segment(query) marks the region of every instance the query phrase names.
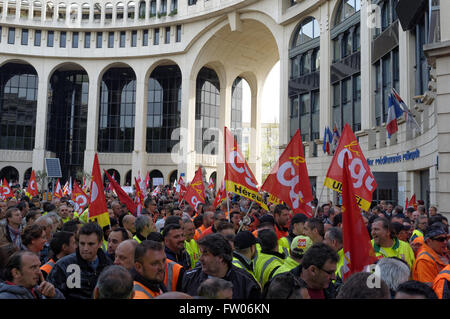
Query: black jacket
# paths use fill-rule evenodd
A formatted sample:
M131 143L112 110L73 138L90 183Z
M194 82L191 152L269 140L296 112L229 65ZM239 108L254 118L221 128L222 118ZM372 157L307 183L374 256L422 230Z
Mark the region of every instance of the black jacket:
M328 287L329 288L323 289L324 293L325 299L335 299L337 294L336 291L335 287L331 281L330 279L330 283ZM300 263L300 265L290 271L293 274L297 277L300 277L302 270L302 266Z
M159 292L160 289L163 293L167 292L167 290L163 283L159 283L151 281L148 280L141 275L133 268L130 272L132 276L134 281L136 281L140 283L149 289L154 292Z
M62 292L67 299L91 299L93 291L97 283L97 280L102 270L106 267L112 264L112 262L100 248L97 253L99 263L95 271L88 263L88 262L81 258L78 247L76 252L58 260L48 276L47 280ZM80 268L80 287L75 286L72 288L68 287L67 283L72 284L76 283L75 279L76 271L73 269L67 268L72 264L77 264ZM72 277L67 280L69 276Z
M184 267L185 269L189 269L191 268L191 264L190 257L186 250L184 249L179 253L177 254L169 249L170 248L165 247L165 252L166 256L168 259L177 263Z
M231 264L230 267L226 275L222 279L229 281L233 284L233 299L261 299L261 292L260 288L245 270L239 268ZM202 271L202 267L200 266L185 273L183 278L182 287L182 291L192 296L197 296L197 290L201 283L210 277Z

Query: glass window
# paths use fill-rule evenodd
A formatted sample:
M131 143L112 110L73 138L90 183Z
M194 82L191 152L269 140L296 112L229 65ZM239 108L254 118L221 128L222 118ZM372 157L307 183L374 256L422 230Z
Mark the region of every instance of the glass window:
M21 45L28 45L28 29L22 29Z
M113 48L114 46L114 32L109 32L108 35L108 48Z
M79 33L77 32L73 32L72 35L72 48L78 48L79 37Z
M298 96L295 96L290 98L290 138L292 138L299 127L298 108L298 103L299 101Z
M159 28L156 28L154 31L154 37L153 41L154 39L153 43L154 45L158 45L159 43L159 36L160 38Z
M354 105L353 108L353 131L355 132L361 130L361 78L359 74L358 76L354 77L353 80L354 81L353 86L353 95L354 93L353 100Z
M298 55L297 57L291 58L291 78L297 78L300 74L299 59Z
M150 4L150 16L152 17L156 15L156 0L152 0Z
M142 46L148 46L148 30L146 29L144 30L143 31Z
M91 33L89 32L85 32L84 44L84 48L90 48L91 37Z
M131 45L132 47L136 47L137 45L137 30L133 30L131 33Z
M160 11L162 13L167 13L167 0L161 0L160 6L161 4Z
M65 48L66 46L66 33L65 31L61 31L60 34L60 46L61 48Z
M304 94L300 95L299 114L300 112L300 125L301 137L303 141L309 141L310 139L310 133L309 135L310 129L310 93L306 93L308 94Z
M34 46L40 46L41 44L41 30L35 30Z
M47 36L47 47L53 47L54 45L54 31L48 31Z
M125 31L121 31L120 34L120 47L123 47L121 48L125 47L126 38L126 34Z
M101 32L97 32L96 35L96 48L102 48L102 37L103 33Z
M298 30L293 43L293 47L298 46L311 40L319 37L320 35L320 27L316 19L312 18L307 18L299 25Z
M10 27L8 30L8 44L14 44L15 42L15 28Z
M176 42L181 42L181 25L177 25L176 30Z
M166 27L165 30L165 42L166 44L170 43L170 27Z

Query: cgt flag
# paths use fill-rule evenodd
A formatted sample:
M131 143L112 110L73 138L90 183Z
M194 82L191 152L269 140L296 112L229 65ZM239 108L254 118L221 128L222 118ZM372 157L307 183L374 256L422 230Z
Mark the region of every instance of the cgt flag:
M4 177L3 181L2 190L2 194L3 200L14 197L14 195L8 183Z
M138 216L140 216L142 211L144 207L144 195L140 187L140 185L138 180L135 176L136 200L136 211L135 215ZM134 214L134 211L133 212Z
M110 221L108 212L102 180L100 168L98 160L98 156L99 155L95 154L93 165L92 174L92 178L90 188L90 203L88 213L88 221L96 221L102 228L108 225L110 225Z
M223 180L221 184L221 185L218 191L214 200L213 205L216 209L220 203L227 198L226 193L227 193L225 189L225 184Z
M185 194L183 198L191 207L193 207L196 212L197 212L198 206L200 203L205 204L205 187L203 181L202 175L202 171L201 167L199 167L196 172L194 177L192 181L189 185Z
M108 174L106 170L104 170L104 172L108 179L110 183L110 184L116 193L119 198L120 202L126 205L127 208L133 215L137 207L133 201L128 195L120 186L115 179Z
M344 164L342 184L342 201L343 205L342 222L343 244L344 263L341 274L345 280L354 273L363 271L365 267L373 263L377 260L369 235L355 198L355 192L349 167L349 153L344 154Z
M89 200L88 196L84 193L80 186L75 181L73 186L72 199L72 200L75 204L74 210L80 215L81 215L85 208L88 204Z
M55 188L53 195L55 197L60 199L64 196L63 193L59 179L58 177Z
M34 170L32 170L32 171L28 185L26 191L26 195L31 198L38 195L39 193L38 191L36 179Z
M263 201L262 196L258 193L257 182L254 176L244 158L237 144L236 140L227 127L224 127L225 135L225 175L226 191L245 197L257 203L268 212L268 207Z
M312 211L310 215L303 209L303 205L312 201L313 197L311 188L301 138L299 128L293 137L268 176L261 188L263 190L283 201L293 210L294 214L302 213L313 218Z
M187 189L184 183L184 181L181 175L180 177L176 187L176 193L180 193L188 191L187 190Z
M353 181L353 186L359 207L366 211L369 211L372 199L372 192L376 189L377 184L353 132L349 125L346 123L344 128L335 153L333 157L324 182L324 185L329 188L336 191L341 192L342 186L344 163L344 157L346 153L349 158L349 169L351 177Z

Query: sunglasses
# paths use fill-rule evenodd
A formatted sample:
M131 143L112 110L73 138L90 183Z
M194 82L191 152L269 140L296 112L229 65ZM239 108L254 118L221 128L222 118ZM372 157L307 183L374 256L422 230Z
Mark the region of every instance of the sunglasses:
M435 238L433 238L431 239L439 242L443 242L447 240L447 237L439 237Z

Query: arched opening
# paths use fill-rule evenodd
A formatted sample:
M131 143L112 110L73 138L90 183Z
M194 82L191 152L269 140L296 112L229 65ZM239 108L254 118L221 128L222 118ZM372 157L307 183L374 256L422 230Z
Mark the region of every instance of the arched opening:
M27 19L29 15L29 9L30 5L28 0L21 0L20 11L20 18Z
M196 86L196 111L195 118L196 122L195 129L195 145L197 154L201 154L216 155L218 151L218 144L220 105L220 82L216 72L212 69L205 67L203 67L197 75Z
M42 5L41 1L34 1L33 4L33 19L40 20L42 16Z
M76 171L83 170L84 160L84 152L86 148L87 117L89 86L89 79L86 71L76 64L65 64L57 69L52 75L49 82L48 107L47 134L46 149L55 153L60 162L63 179L76 178Z
M214 190L221 186L219 185L217 185L217 173L215 170L210 176L207 182L209 183L207 184L211 184L211 181L214 185L214 189L212 190Z
M231 107L231 122L230 129L246 159L248 161L249 142L251 115L251 91L248 83L243 77L237 77L234 81L232 86Z
M24 179L22 180L27 181L31 178L32 171L32 167L31 167L27 169L24 174Z
M157 10L156 4L156 0L151 0L150 5L150 17L155 17L156 15L156 8Z
M58 8L58 21L60 21L64 22L66 18L66 4L64 3L59 3Z
M54 4L51 2L47 2L46 7L46 13L45 20L48 21L52 21L54 17Z
M81 18L83 23L87 23L89 21L90 9L90 5L87 3L83 3L81 7L82 9L82 16Z
M93 18L95 22L100 22L101 18L102 10L100 3L95 3L94 6L94 16Z
M100 93L99 129L98 140L98 152L128 153L133 151L134 145L135 101L136 103L136 77L134 71L128 67L112 67L105 72L102 78Z
M173 185L176 180L177 182L178 170L174 170L174 171L170 173L169 178L169 185Z
M130 186L132 185L131 181L132 177L132 170L130 170L126 173L125 180L125 184L126 186Z
M159 185L164 184L164 180L162 172L161 172L158 170L152 170L149 174L150 179L152 188L153 187Z
M135 12L136 6L135 2L131 1L129 1L127 7L127 11L128 19L133 20L135 16Z
M34 68L28 64L18 63L8 63L0 67L0 149L21 150L28 150L30 151L34 149L37 104L38 77Z
M105 8L105 22L110 23L112 20L113 8L113 4L111 3L106 3Z
M124 4L121 2L120 2L116 4L116 20L123 20L124 18Z
M8 183L17 184L19 181L19 173L17 169L11 166L7 166L0 170L0 181L3 181L5 178Z
M166 65L156 67L151 74L148 81L148 93L146 150L150 153L170 153L172 149L179 141L179 137L176 139L172 139L172 132L176 129L180 127L181 105L181 85L182 81L181 72L177 65Z
M116 170L114 169L108 169L107 172L120 186L120 181L121 181L120 177L120 173ZM109 180L106 175L106 174L103 174L103 183L106 189L106 186L107 188L109 184ZM111 189L112 191L112 188Z
M139 19L145 19L146 5L145 1L140 1L139 4Z
M78 14L79 8L78 4L74 3L73 2L70 6L70 19L72 22L76 22L78 19Z
M16 2L8 1L7 6L7 16L9 17L13 17L13 19L16 15Z

